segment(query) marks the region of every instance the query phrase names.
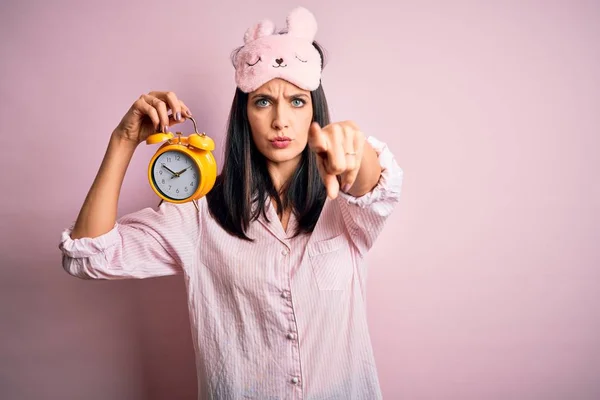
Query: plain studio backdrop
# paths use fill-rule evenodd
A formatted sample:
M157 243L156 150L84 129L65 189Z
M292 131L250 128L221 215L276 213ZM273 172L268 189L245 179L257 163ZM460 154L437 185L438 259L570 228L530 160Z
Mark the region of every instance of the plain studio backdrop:
M201 129L215 139L220 167L226 122L235 87L230 52L241 43L247 26L267 17L283 28L288 11L300 4L312 10L319 22L318 38L330 57L322 78L334 121L353 120L367 133L388 143L405 173L402 199L369 255L368 302L369 323L383 393L385 399L470 400L590 400L600 398L600 45L600 3L596 1L302 1L41 1L2 1L0 8L0 107L2 142L0 149L0 252L0 399L24 399L192 399L196 394L194 359L182 276L131 281L82 281L63 272L58 244L61 231L75 220L104 155L110 134L137 97L152 90L172 90L189 105ZM159 200L148 185L146 167L157 146L140 145L127 172L120 198L119 216L146 207L156 207ZM176 128L187 134L194 130L190 120Z

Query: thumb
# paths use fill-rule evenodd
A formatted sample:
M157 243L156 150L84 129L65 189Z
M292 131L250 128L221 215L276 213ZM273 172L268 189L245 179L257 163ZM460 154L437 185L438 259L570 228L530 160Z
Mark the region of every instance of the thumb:
M322 181L326 189L327 194L331 199L335 199L339 193L340 183L336 175L331 174L327 173L324 163L326 162L322 158L318 157L317 160L317 167Z
M324 183L326 188L327 194L331 199L335 199L338 195L339 191L339 182L336 176L334 175L328 174L324 176Z

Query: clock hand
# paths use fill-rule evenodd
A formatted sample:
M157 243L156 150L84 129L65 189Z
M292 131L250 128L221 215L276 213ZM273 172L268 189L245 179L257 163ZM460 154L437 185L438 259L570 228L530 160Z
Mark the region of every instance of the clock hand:
M180 175L188 169L192 167L193 166L191 166L184 168L184 169L176 173L178 176Z
M174 177L178 177L179 175L179 174L173 171L169 168L163 163L160 164L175 176L170 177L172 178L171 179Z

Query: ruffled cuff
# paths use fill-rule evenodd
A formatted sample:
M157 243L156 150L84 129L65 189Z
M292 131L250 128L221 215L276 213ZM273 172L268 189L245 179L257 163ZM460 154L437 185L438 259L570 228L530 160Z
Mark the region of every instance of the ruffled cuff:
M70 227L62 232L59 248L64 254L72 258L86 258L98 254L119 243L121 239L118 230L118 223L116 223L112 229L106 233L94 238L84 237L85 238L72 239L70 236L75 224L74 222Z
M396 162L393 154L390 150L386 143L380 141L373 136L369 136L366 140L374 149L378 155L378 159L382 170L380 178L376 186L369 192L359 197L353 196L340 190L338 196L350 204L354 204L362 208L364 208L376 202L388 200L395 201L399 201L403 179L403 170Z

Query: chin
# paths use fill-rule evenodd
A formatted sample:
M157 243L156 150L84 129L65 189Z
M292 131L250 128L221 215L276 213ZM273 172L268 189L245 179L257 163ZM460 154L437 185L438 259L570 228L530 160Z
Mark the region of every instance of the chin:
M301 156L302 152L300 152L295 149L283 149L277 150L269 149L266 153L262 153L266 158L272 162L279 163L290 161L295 159Z

